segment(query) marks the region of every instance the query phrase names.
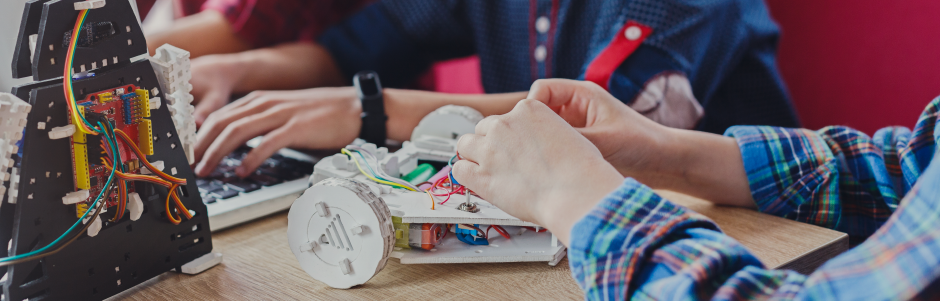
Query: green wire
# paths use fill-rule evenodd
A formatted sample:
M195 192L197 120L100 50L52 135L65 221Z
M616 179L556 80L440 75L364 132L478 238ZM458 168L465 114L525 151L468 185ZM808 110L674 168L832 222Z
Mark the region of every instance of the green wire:
M0 262L3 262L21 259L27 257L33 256L44 252L60 242L62 240L77 227L78 227L91 211L90 209L85 211L85 213L66 231L59 237L51 243L37 250L26 253L8 257L0 258ZM97 206L98 203L107 189L103 189L99 194L94 203L88 208L93 208ZM115 169L113 169L104 187L110 186L115 174ZM117 160L117 151L113 145L109 145L115 155L114 155ZM100 122L98 122L99 126L104 127Z

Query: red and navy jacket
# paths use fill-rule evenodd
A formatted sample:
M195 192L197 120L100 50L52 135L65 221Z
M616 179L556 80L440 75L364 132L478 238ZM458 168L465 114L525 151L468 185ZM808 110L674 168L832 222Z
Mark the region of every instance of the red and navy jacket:
M690 82L695 96L706 112L696 128L719 134L732 125L754 124L795 127L799 124L776 66L775 60L779 31L762 0L387 0L383 0L362 10L346 20L326 30L317 40L330 51L347 78L362 70L376 70L386 86L404 86L412 82L434 62L477 54L480 58L483 88L489 93L526 91L535 80L542 78L586 79L598 83L627 104L631 103L653 77L666 73L682 73Z

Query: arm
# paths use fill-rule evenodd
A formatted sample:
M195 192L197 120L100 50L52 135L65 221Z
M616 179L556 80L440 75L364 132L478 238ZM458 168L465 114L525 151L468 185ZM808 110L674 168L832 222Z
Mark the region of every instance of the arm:
M898 210L874 236L855 248L827 262L813 273L805 276L792 271L765 269L755 256L733 239L726 236L704 217L661 198L647 187L629 178L573 227L569 255L573 275L585 291L588 299L624 299L632 297L647 299L682 299L690 297L720 300L742 299L899 300L935 298L939 287L935 267L940 265L940 258L930 255L940 250L940 222L935 218L940 212L935 200L940 191L940 165L934 163Z
M219 12L212 10L208 10L175 20L168 28L147 35L149 53L154 54L157 48L167 43L189 51L192 58L210 54L231 53L248 50L251 46L236 34L228 20Z
M626 106L595 83L560 79L536 80L526 98L541 100L598 148L606 160L624 176L634 178L655 189L667 189L698 197L720 204L754 208L740 152L734 139L713 134L670 128L654 122Z
M634 178L655 189L667 189L691 195L720 204L756 208L763 212L845 232L856 238L868 237L890 216L907 187L911 186L925 167L923 153L931 153L938 99L929 105L914 133L896 128L879 131L874 141L863 133L843 127L829 127L816 131L770 127L743 126L730 128L725 136L668 128L651 121L622 105L604 90L591 83L562 80L543 80L534 84L528 97L542 100L598 147L602 154L622 175Z
M545 226L569 247L569 258L573 275L585 291L588 299L747 299L906 299L930 296L938 291L936 268L940 263L940 257L932 256L940 247L940 208L935 200L940 191L940 166L935 162L921 178L898 210L874 236L858 247L833 259L808 277L791 271L768 270L744 247L724 234L706 218L661 198L648 187L632 179L623 179L612 166L605 164L600 151L548 107L535 100L523 100L508 114L484 118L472 134L463 136L456 147L463 158L454 165L453 172L458 181L513 216ZM603 191L614 191L601 199L597 195ZM802 158L798 156L785 159L800 163ZM700 147L695 152L709 152L713 150ZM760 178L751 177L751 184L760 183ZM744 147L745 158L752 149ZM935 109L930 114L936 124ZM776 141L764 140L771 147Z
M196 174L204 177L212 172L222 158L250 139L260 135L265 135L260 146L252 150L243 160L236 172L239 176L247 176L276 151L284 147L315 149L338 149L350 143L359 135L361 124L361 107L353 87L336 87L286 91L262 91L254 92L209 116L198 133L195 151L197 163ZM403 141L410 139L411 132L424 116L436 109L447 104L470 106L486 115L499 114L509 111L518 100L524 97L525 92L497 94L465 95L394 89L384 89L385 112L389 117L387 124L388 138Z

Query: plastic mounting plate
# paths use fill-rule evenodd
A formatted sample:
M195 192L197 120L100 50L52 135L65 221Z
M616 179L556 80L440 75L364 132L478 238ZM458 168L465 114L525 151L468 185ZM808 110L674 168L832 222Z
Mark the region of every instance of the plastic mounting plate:
M166 220L163 207L167 192L166 188L140 183L136 184L146 207L140 220L130 221L127 217L115 223L106 223L96 237L88 237L85 233L63 251L40 260L10 266L4 288L5 301L41 298L55 300L96 300L106 298L172 269L177 268L211 251L212 246L206 209L194 184L195 178L186 160L166 105L151 111L154 137L154 155L147 157L151 162L163 160L167 172L176 166L177 175L193 185L182 186L181 201L196 214L194 218L175 225ZM12 222L3 219L2 224L12 224L12 254L22 254L47 244L60 235L77 220L75 206L62 205L62 197L74 189L69 139L49 140L48 129L68 124L61 81L46 81L44 85L30 84L29 98L33 108L29 116L24 137L20 190ZM143 60L73 82L77 96L132 83L150 89L160 86L148 60ZM45 129L39 129L38 122L46 122ZM17 90L18 94L24 95L26 90Z

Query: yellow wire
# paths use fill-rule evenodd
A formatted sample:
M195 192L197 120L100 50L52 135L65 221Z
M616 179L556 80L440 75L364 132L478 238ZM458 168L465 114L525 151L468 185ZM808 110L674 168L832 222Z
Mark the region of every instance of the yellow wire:
M344 154L348 155L354 162L357 167L363 175L374 181L378 183L389 185L402 188L413 191L418 191L409 187L393 182L378 179L367 173L360 165L358 161L347 149L344 148L340 151Z

